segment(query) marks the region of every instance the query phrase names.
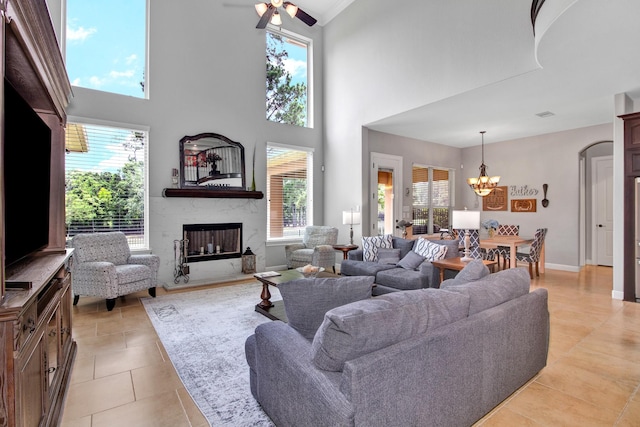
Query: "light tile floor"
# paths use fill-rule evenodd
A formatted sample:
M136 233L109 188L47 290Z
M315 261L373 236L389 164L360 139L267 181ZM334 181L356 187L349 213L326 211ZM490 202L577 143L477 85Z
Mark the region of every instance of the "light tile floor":
M532 288L543 287L549 289L549 309L551 317L551 333L548 365L533 379L478 422L475 426L640 426L640 304L611 300L612 268L588 266L578 273L549 270L532 281ZM107 312L104 301L96 298L80 298L79 304L73 308L73 334L78 344L78 351L66 400L62 423L63 427L130 426L207 426L206 422L182 385L153 328L139 299L147 295L144 291L119 299L113 312ZM158 287L158 296L167 292Z

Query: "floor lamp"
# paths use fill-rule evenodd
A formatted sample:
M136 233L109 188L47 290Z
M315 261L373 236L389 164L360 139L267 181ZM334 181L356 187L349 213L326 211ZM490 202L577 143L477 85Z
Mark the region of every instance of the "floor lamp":
M350 211L343 211L343 225L350 225L350 244L353 245L353 225L360 224L361 218L361 212L354 212L352 208Z
M465 230L464 243L464 255L461 259L461 261L466 262L473 260L470 256L470 234L469 230L474 230L479 229L480 223L480 211L456 210L452 211L452 227L455 229Z

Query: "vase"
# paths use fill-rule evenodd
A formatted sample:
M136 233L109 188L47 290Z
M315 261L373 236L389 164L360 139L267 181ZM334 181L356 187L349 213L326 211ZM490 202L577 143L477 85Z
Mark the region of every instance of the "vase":
M255 174L253 174L252 177L252 182L250 187L250 191L256 191L255 176Z

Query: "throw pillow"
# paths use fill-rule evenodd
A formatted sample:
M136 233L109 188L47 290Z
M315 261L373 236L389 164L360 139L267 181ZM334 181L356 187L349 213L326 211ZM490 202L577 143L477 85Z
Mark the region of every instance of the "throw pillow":
M336 307L371 297L372 288L375 276L351 276L350 277L330 278L300 279L285 282L278 285L278 289L281 293L287 318L288 324L308 340L312 340L317 330L322 323L326 312Z
M396 265L400 260L400 255L401 249L396 249L378 248L378 264L389 264Z
M421 289L412 291L395 292L341 306L329 311L313 340L311 351L314 362L318 368L330 371L342 371L345 362L405 340L424 334L439 327L467 317L469 309L469 297L461 293L457 294L436 289Z
M409 251L409 253L398 262L397 266L410 270L416 270L422 263L425 259L423 256L419 255L413 251Z
M368 261L373 262L377 261L377 253L379 248L392 248L392 235L389 234L384 236L380 236L362 237L363 261Z
M440 260L444 258L447 252L447 246L437 244L430 241L426 239L420 238L416 241L414 247L414 251L418 254L424 257L427 261L431 261Z
M415 241L416 240L405 239L398 237L392 237L392 244L394 249L400 249L400 259L404 258L411 249L412 251Z

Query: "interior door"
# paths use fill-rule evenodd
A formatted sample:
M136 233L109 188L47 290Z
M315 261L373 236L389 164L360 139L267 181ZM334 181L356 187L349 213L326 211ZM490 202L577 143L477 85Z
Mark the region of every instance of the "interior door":
M395 233L395 220L401 218L401 206L402 196L401 192L402 176L402 157L378 153L371 153L371 163L370 190L371 202L370 207L371 229L369 235L382 235Z
M611 155L593 158L593 189L593 201L594 211L593 215L595 226L594 237L596 261L596 265L613 266L613 159Z

